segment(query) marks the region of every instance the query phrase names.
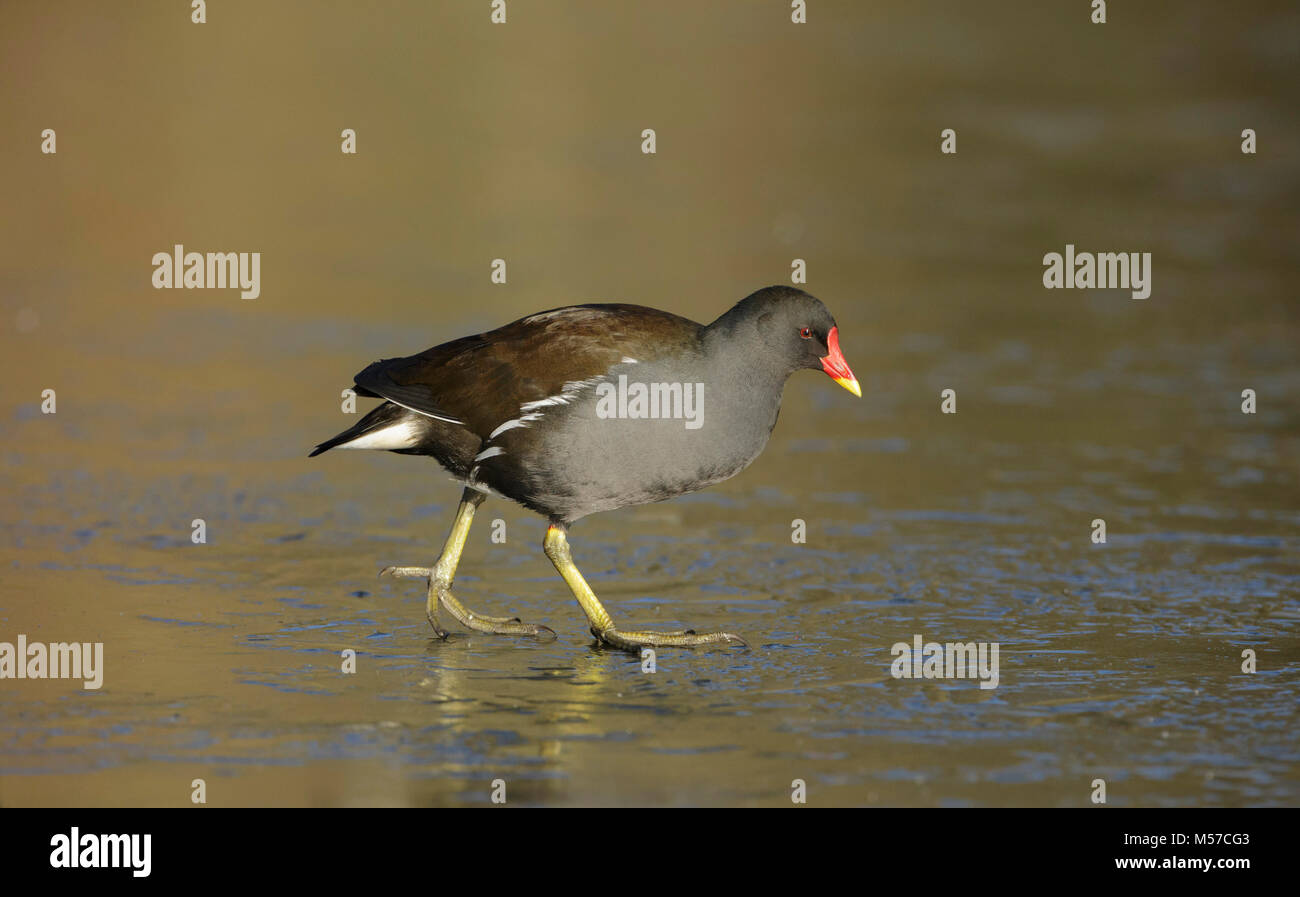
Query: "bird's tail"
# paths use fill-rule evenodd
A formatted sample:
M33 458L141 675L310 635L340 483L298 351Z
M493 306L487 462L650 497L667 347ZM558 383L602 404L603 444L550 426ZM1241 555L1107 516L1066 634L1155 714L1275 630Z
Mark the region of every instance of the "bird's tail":
M416 416L404 408L388 401L373 409L353 427L316 446L307 457L313 457L336 447L390 450L407 448L415 442L418 433Z

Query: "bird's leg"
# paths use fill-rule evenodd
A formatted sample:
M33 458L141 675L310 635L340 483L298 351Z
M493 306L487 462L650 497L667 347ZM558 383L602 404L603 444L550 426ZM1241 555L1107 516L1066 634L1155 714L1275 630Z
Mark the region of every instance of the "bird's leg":
M554 632L544 625L524 623L517 617L496 617L475 613L462 604L451 592L451 587L476 509L487 497L479 491L467 488L464 492L453 525L439 557L432 568L414 567L385 567L379 575L389 574L395 577L427 579L428 585L426 615L436 634L441 638L446 639L449 633L441 627L438 612L439 604L468 629L486 633L554 636Z
M646 631L620 631L615 627L611 618L572 560L565 529L561 524L553 523L546 531L544 545L545 552L569 587L588 618L592 634L604 644L634 652L645 646L656 647L663 646L686 647L734 643L748 647L741 637L728 633L715 633L697 634L692 630L668 632Z

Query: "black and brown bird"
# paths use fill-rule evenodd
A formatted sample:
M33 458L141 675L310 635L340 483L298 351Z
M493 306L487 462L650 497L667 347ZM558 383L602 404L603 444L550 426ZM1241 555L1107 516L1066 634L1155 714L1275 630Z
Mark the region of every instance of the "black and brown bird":
M488 495L503 495L549 519L543 549L576 597L598 641L630 651L646 646L695 646L745 642L731 633L662 632L618 629L572 561L566 533L572 523L592 513L668 499L696 491L736 475L760 455L776 423L785 381L797 369L822 370L858 397L860 388L839 348L837 324L819 299L794 288L774 286L752 293L708 326L666 312L630 304L584 304L534 314L485 333L456 339L411 356L377 361L355 376L356 394L386 400L350 429L315 447L312 457L332 448L375 449L433 457L466 487L450 535L433 567L387 567L380 573L428 581L426 615L438 636L447 636L438 616L440 606L469 629L482 632L554 636L549 627L474 613L453 596L451 587L474 513Z

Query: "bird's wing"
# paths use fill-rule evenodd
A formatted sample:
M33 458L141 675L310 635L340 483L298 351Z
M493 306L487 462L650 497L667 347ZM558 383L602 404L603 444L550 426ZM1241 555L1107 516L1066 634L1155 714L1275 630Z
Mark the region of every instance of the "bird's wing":
M702 325L669 313L634 305L603 304L571 306L531 315L489 332L451 341L412 356L374 362L355 377L359 393L379 396L423 415L464 425L484 439L503 422L517 416L521 407L558 399L574 384L604 376L613 366L630 360L645 361L697 347Z

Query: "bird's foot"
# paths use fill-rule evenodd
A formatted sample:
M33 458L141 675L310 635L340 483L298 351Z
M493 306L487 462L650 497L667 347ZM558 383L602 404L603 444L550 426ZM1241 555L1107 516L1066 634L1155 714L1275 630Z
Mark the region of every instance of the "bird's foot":
M472 611L454 597L450 589L450 584L439 577L435 568L423 567L389 566L380 571L380 576L390 575L395 578L420 579L427 581L429 585L426 614L430 624L439 638L446 639L450 633L440 625L437 611L440 606L467 628L478 632L556 638L554 631L545 625L522 622L518 617L485 615Z
M693 647L735 644L745 648L750 647L742 638L734 634L722 632L698 634L693 630L681 630L668 632L650 631L620 631L612 627L601 631L593 628L592 632L601 643L612 647L635 652L644 647Z
M478 632L498 634L525 635L542 638L556 639L556 635L553 630L543 624L524 623L517 617L499 617L480 614L470 610L453 596L449 588L435 586L438 603L465 627Z

